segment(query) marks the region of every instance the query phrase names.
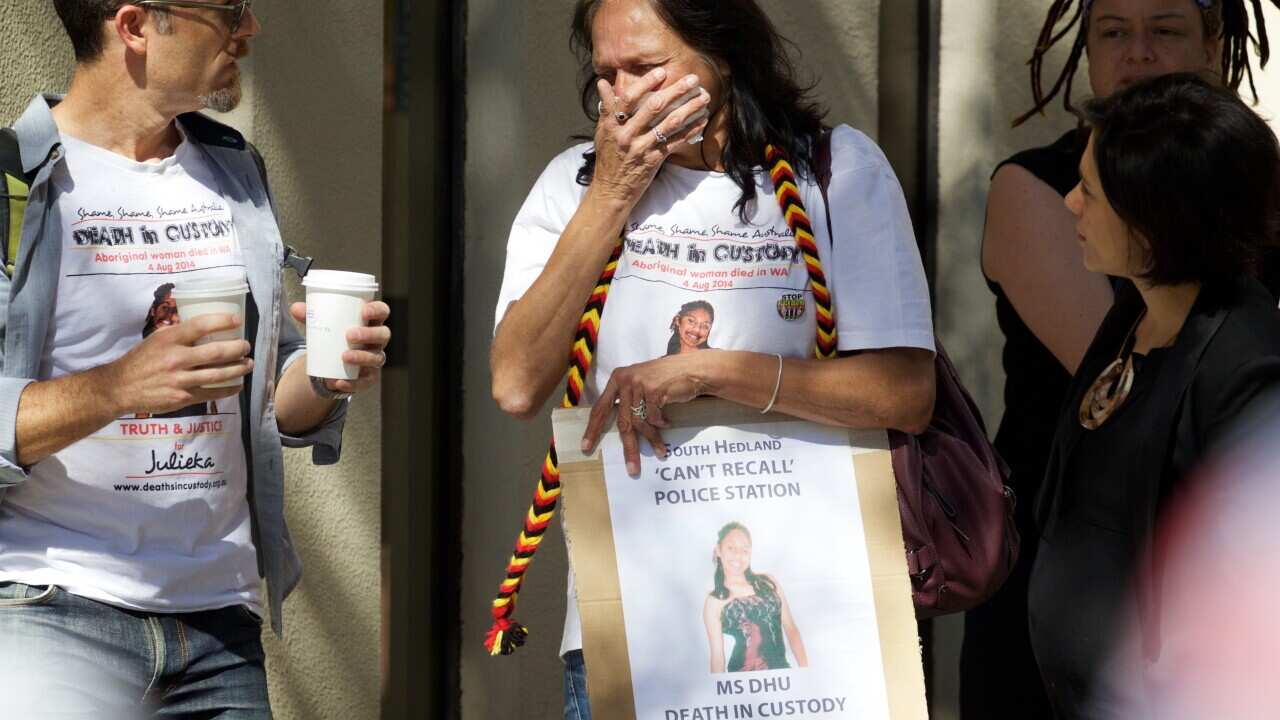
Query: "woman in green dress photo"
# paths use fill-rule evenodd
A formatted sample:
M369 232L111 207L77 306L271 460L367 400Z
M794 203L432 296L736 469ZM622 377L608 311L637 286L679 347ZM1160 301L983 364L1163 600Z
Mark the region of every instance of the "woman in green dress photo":
M807 667L808 661L803 641L780 585L771 575L753 572L751 568L752 538L747 528L735 520L720 529L713 557L715 567L714 588L705 600L703 615L710 652L711 673L764 671L789 668L787 649L788 644L798 667ZM733 637L735 642L726 667L725 635Z

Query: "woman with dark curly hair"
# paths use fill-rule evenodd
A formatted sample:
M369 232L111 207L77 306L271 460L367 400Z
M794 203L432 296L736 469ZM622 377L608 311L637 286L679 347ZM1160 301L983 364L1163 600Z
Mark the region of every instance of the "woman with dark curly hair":
M708 340L715 317L714 307L708 301L696 300L684 304L672 321L670 327L672 334L667 346L666 356L710 348Z

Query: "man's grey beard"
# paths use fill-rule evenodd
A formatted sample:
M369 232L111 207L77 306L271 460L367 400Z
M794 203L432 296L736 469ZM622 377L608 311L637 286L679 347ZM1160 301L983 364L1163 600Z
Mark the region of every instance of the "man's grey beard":
M199 97L204 108L219 113L227 113L233 111L240 103L242 95L241 87L238 77L232 84L228 86Z

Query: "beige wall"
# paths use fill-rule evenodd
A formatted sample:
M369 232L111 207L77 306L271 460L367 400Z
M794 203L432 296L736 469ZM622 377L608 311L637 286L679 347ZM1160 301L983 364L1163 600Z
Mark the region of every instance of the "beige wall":
M1259 96L1258 112L1271 124L1273 129L1280 128L1280 63L1274 64L1270 63L1265 71L1254 76ZM1275 43L1280 37L1280 10L1270 3L1263 3L1264 13L1271 43ZM1276 63L1274 54L1271 62ZM1246 92L1245 98L1250 99Z
M251 88L252 136L267 161L285 240L316 260L316 267L381 274L382 214L383 18L380 3L313 0L303 3L270 2L254 6L265 28L255 50ZM354 400L344 436L343 459L337 466L312 467L309 452L287 452L287 516L305 568L304 580L285 606L287 633L283 642L267 634L271 689L279 719L377 719L380 697L380 633L381 427L379 394L373 392ZM292 297L302 299L295 282Z
M73 57L70 45L51 3L38 0L19 0L0 3L0 36L5 39L0 45L0 110L0 123L8 125L19 116L32 96L38 92L63 91L69 82Z
M467 323L464 422L465 491L462 653L463 718L474 720L511 716L561 718L561 666L557 657L564 610L566 561L560 529L556 526L542 546L520 599L519 619L533 629L528 645L514 656L494 659L484 655L481 641L490 621L487 612L528 504L550 432L547 414L528 424L503 416L490 399L487 357L508 232L518 207L546 163L569 143L568 135L592 130L579 109L576 68L568 47L568 27L573 3L569 0L517 3L502 0L470 0L467 35L466 290ZM831 120L847 122L876 136L879 0L821 0L802 3L769 0L762 2L781 30L803 48L802 68L821 78L819 97L832 109Z
M989 430L993 433L1003 411L1000 354L1003 340L995 324L994 301L981 275L980 250L989 177L997 162L1021 149L1049 143L1075 124L1055 102L1046 118L1034 118L1015 130L1010 127L1012 119L1032 106L1026 61L1030 55L1049 3L1045 0L954 0L942 3L939 74L939 181L938 256L936 281L938 330L963 378L983 410ZM1073 95L1078 99L1088 95L1087 77L1082 66ZM1046 76L1061 66L1063 52L1046 64Z
M317 266L380 273L381 239L382 15L347 2L325 1L304 3L259 3L256 11L265 28L246 71L246 103L231 119L260 147L268 163L285 241L317 259ZM378 718L380 601L380 440L379 401L375 392L354 402L346 431L343 461L332 468L312 468L308 451L286 451L287 514L306 570L303 582L285 606L288 633L284 641L266 636L272 698L277 718L360 720ZM0 76L0 122L11 123L35 91L66 89L72 62L70 47L50 3L40 0L8 0L0 5Z
M1014 130L1010 121L1031 106L1027 62L1048 6L1047 0L952 0L941 2L938 75L937 184L938 197L935 314L938 332L967 386L982 409L988 429L993 436L1003 411L1003 374L1000 355L1004 340L995 323L994 302L981 273L980 254L989 176L997 163L1018 150L1050 142L1075 124L1055 103L1045 116L1031 120ZM935 619L934 704L938 720L957 717L958 693L957 665L963 630L962 614ZM1082 67L1075 97L1087 94L1087 80ZM1064 53L1058 52L1046 67L1059 68Z

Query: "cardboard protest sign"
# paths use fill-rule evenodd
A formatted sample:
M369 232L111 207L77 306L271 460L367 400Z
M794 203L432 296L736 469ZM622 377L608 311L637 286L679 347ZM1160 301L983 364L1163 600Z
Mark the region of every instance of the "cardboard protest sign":
M722 718L927 718L921 661L887 440L883 432L853 433L776 414L765 416L723 401L704 400L663 410L674 426L664 432L671 456L660 461L645 447L640 478L627 476L616 432L606 436L592 457L576 453L588 410L557 410L554 417L564 496L563 520L575 574L593 716L607 720L718 720Z

